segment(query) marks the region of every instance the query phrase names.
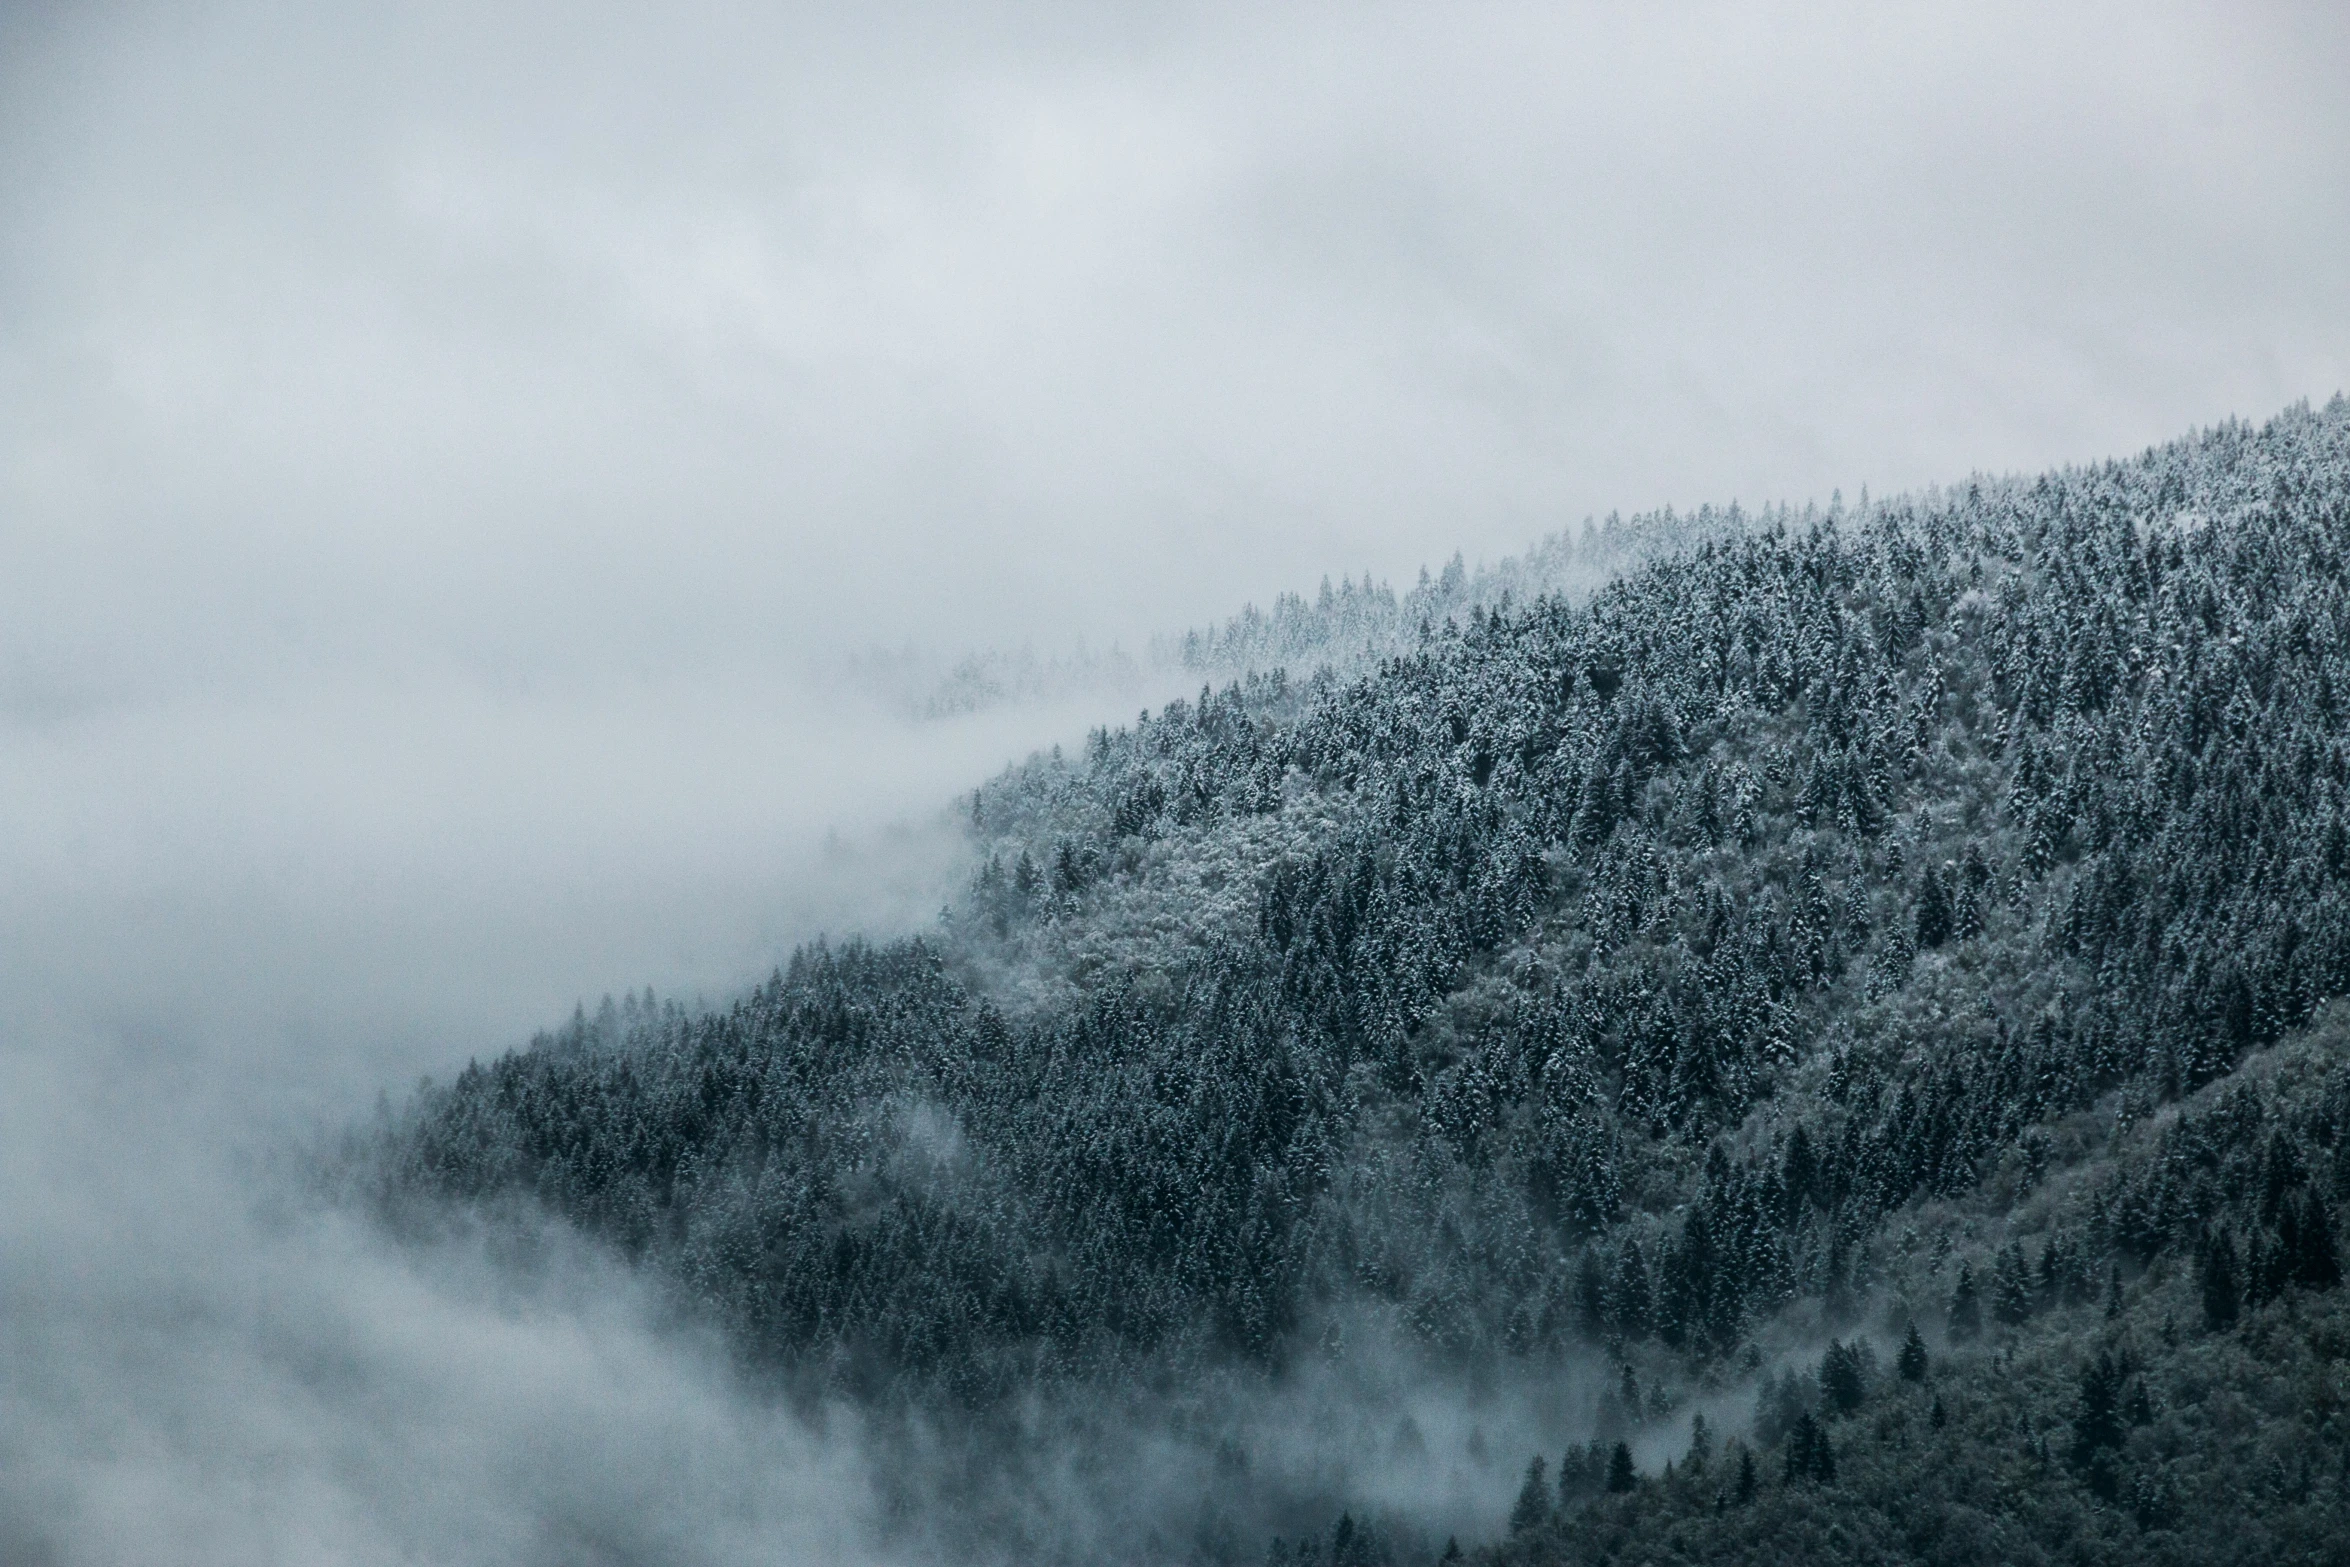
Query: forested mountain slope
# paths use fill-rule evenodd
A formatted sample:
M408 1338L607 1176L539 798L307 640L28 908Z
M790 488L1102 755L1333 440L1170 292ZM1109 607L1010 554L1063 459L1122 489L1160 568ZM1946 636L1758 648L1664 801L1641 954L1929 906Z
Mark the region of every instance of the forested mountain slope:
M1276 1381L1301 1359L1399 1335L1431 1359L1508 1375L1510 1368L1605 1357L1612 1391L1588 1412L1602 1442L1520 1513L1509 1560L1644 1559L1675 1540L1756 1559L2205 1559L2203 1542L2297 1553L2339 1549L2350 1474L2334 1291L2336 1207L2350 1193L2350 1065L2326 1000L2350 990L2350 404L2228 426L2116 463L1923 496L1746 520L1585 600L1536 598L1433 626L1373 672L1293 682L1274 672L1172 704L1078 753L1031 759L969 804L983 869L937 930L919 941L814 947L729 1008L693 1015L634 1004L426 1090L377 1137L369 1165L378 1201L409 1219L522 1197L573 1220L672 1282L759 1366L872 1403L983 1408L1038 1385L1159 1386L1238 1369ZM1981 1522L1914 1538L1894 1501L1924 1473L1965 1493L1938 1512ZM1727 1398L1762 1418L1715 1422L1721 1440L1664 1479L1653 1460L1688 1437L1687 1411ZM1377 1559L1403 1537L1357 1526L1302 1547L1309 1559ZM1913 1321L1932 1368L1914 1381L1893 1368Z

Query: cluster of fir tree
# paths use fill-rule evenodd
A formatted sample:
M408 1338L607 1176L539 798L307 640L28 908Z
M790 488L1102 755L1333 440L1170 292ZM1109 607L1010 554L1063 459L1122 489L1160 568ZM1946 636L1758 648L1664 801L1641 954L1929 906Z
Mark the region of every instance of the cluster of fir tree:
M2081 1118L2146 1118L2297 1029L2350 978L2350 407L2338 402L2099 466L1826 513L1782 514L1634 571L1579 606L1553 599L1472 614L1355 682L1239 684L1011 772L973 798L983 877L933 939L809 949L738 1003L598 1044L576 1029L426 1090L380 1133L370 1169L391 1211L531 1199L645 1260L762 1359L851 1389L990 1399L1045 1377L1162 1374L1235 1359L1278 1368L1338 1309L1378 1311L1433 1352L1469 1363L1612 1349L1722 1362L1791 1309L1865 1299L1888 1286L1901 1216L1940 1202L2017 1203L2082 1158ZM2275 1140L2219 1112L2164 1133L2207 1142L2114 1174L2054 1270L2071 1281L2204 1248L2234 1169ZM1019 955L1135 914L1185 862L1234 843L1274 845L1226 900L1243 918L1174 928L1039 999L1001 983ZM2230 1220L2228 1234L2282 1247L2340 1194L2338 1120L2296 1126L2287 1206Z
M2332 1008L2309 1033L2193 1096L2172 1117L2122 1128L2023 1202L2003 1209L1986 1194L1918 1214L1948 1236L2004 1225L2011 1237L1979 1254L1919 1252L1887 1280L1886 1316L1925 1304L1938 1348L1911 1318L1884 1372L1866 1333L1830 1344L1815 1364L1727 1383L1752 1394L1751 1416L1719 1456L1701 1413L1683 1456L1651 1475L1633 1469L1630 1444L1570 1448L1553 1497L1535 1459L1499 1542L1476 1554L1495 1563L1697 1560L2207 1562L2332 1559L2350 1533L2350 1316L2331 1230L2306 1223L2345 1194L2328 1164L2350 1135L2350 1020ZM2183 1239L2141 1261L2114 1242L2114 1196L2182 1169L2181 1148L2210 1147L2211 1128L2233 1122L2242 1134L2243 1163L2188 1200L2209 1200ZM2080 1258L2097 1247L2113 1258L2101 1290L2085 1289ZM2271 1263L2262 1285L2223 1238L2238 1234ZM1689 1390L1721 1406L1726 1384L1708 1377Z
M1324 581L1315 597L1283 592L1268 612L1251 605L1220 623L1153 640L1138 660L1114 644L1104 653L1081 647L1061 655L1039 655L1033 647L972 653L951 661L913 649L875 650L837 660L825 672L922 718L939 719L1019 702L1105 698L1146 688L1173 674L1232 681L1279 669L1301 675L1355 675L1416 644L1418 628L1488 609L1504 598L1528 599L1548 594L1577 600L1633 565L1744 531L1750 519L1736 507L1605 519L1545 536L1521 554L1470 570L1458 553L1434 576L1423 568L1416 585L1401 595L1369 574Z
M1277 597L1270 612L1251 606L1220 624L1153 643L1153 655L1162 663L1175 663L1197 675L1230 679L1277 667L1303 673L1330 670L1346 675L1413 648L1427 627L1492 609L1500 602L1548 597L1577 601L1630 568L1747 532L1754 519L1735 505L1680 515L1671 509L1627 518L1616 514L1548 535L1520 554L1470 570L1458 552L1435 576L1423 569L1415 586L1401 596L1366 572L1359 582L1342 576L1335 589L1326 577L1314 599L1288 592Z
M1607 1480L1575 1449L1554 1497L1534 1469L1501 1538L1470 1553L1470 1560L1509 1567L1677 1561L1968 1564L1991 1560L2025 1563L2207 1563L2335 1560L2350 1531L2350 1450L2340 1366L2350 1341L2344 1295L2294 1286L2221 1328L2200 1321L2196 1270L2184 1265L2131 1281L2122 1306L2077 1306L1934 1353L1912 1337L1887 1374L1838 1391L1832 1361L1804 1377L1765 1379L1750 1435L1716 1446L1700 1419L1686 1451L1653 1474L1632 1469L1628 1445L1614 1448ZM1802 1396L1788 1414L1790 1381Z

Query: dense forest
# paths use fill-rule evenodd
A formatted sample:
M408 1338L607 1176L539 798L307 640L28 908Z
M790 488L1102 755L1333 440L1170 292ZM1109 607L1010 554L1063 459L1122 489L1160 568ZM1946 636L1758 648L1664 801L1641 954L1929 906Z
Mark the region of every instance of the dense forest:
M2339 399L2102 464L1858 504L1625 522L1619 574L1590 591L1518 590L1548 568L1415 589L1467 605L1440 616L1366 584L1192 637L1186 655L1230 678L993 779L965 800L976 873L920 938L812 945L730 1006L701 1012L632 997L421 1092L352 1145L368 1201L404 1228L549 1212L610 1244L736 1344L746 1374L792 1397L987 1422L1045 1396L1286 1385L1306 1367L1396 1351L1473 1382L1577 1370L1572 1447L1503 1455L1519 1499L1453 1542L1378 1497L1264 1533L1257 1511L1150 1544L1162 1556L1328 1565L1398 1561L2333 1562L2350 1552L2350 1329L2338 1239L2349 1182L2350 912L2350 404ZM1194 1435L1244 1481L1246 1437L1200 1415Z

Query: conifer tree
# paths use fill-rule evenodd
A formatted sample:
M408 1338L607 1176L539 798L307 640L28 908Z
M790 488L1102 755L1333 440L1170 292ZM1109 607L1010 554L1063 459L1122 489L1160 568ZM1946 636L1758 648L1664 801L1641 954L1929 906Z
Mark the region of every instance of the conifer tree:
M2095 1449L2119 1446L2122 1440L2121 1401L2123 1373L2111 1351L2105 1351L2083 1365L2079 1378L2078 1408L2075 1417L2074 1461L2084 1463Z
M1898 1373L1906 1381L1919 1382L1924 1380L1930 1367L1927 1348L1916 1324L1913 1320L1908 1327L1904 1341L1896 1361Z
M1930 950L1939 947L1952 934L1953 920L1949 884L1944 868L1938 864L1930 864L1921 877L1915 917L1916 942L1920 949Z
M2030 1316L2033 1303L2033 1288L2020 1245L2012 1242L1999 1254L1994 1277L1993 1315L2001 1324L2012 1326L2022 1323Z
M1803 1478L1825 1484L1835 1478L1836 1468L1832 1447L1825 1429L1807 1412L1798 1419L1789 1436L1784 1461L1784 1477L1789 1483Z
M1962 1260L1949 1311L1949 1332L1953 1339L1972 1338L1981 1328L1981 1310L1978 1290L1970 1265Z
M1865 1397L1862 1360L1857 1347L1832 1340L1820 1367L1820 1384L1827 1406L1840 1414L1848 1414L1859 1409Z
M1633 1340L1647 1336L1651 1326L1652 1298L1648 1271L1640 1246L1628 1236L1620 1247L1609 1289L1610 1312L1616 1331Z
M2330 1290L2341 1283L2342 1273L2333 1232L2332 1214L2323 1194L2312 1191L2300 1209L2296 1251L2293 1261L2294 1281L2311 1290Z
M2223 1225L2207 1237L2198 1256L2198 1286L2206 1330L2214 1332L2225 1331L2236 1323L2242 1300L2242 1289L2237 1252L2232 1235Z
M1519 1494L1510 1515L1509 1526L1513 1533L1522 1533L1538 1527L1549 1520L1551 1509L1550 1488L1545 1476L1545 1460L1539 1454L1531 1459Z

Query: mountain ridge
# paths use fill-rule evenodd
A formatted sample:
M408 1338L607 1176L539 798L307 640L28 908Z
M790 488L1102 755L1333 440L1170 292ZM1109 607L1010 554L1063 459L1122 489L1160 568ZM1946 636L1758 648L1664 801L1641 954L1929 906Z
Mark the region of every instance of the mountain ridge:
M988 1412L1043 1389L1207 1388L1348 1360L1344 1320L1469 1377L1612 1365L1622 1376L1563 1423L1653 1452L1674 1413L1753 1388L1759 1416L1730 1435L1760 1480L1694 1444L1673 1470L1580 1457L1492 1550L1497 1560L1640 1560L1701 1538L1734 1560L1794 1549L1969 1561L1986 1536L1896 1526L1928 1429L1966 1435L1948 1472L2008 1490L2008 1512L1951 1499L2048 1559L2193 1559L2340 1539L2350 1461L2337 1390L2277 1401L2315 1479L2248 1496L2232 1479L2267 1439L2225 1429L2196 1462L2166 1378L2294 1311L2303 1345L2337 1343L2334 1207L2350 1194L2350 1079L2327 1004L2350 980L2350 406L2341 399L2102 464L1758 521L1643 560L1582 599L1496 597L1343 675L1259 671L1005 772L969 798L979 873L929 936L809 948L731 1008L552 1036L417 1096L359 1156L380 1210L399 1216L527 1200L615 1245L785 1383L870 1407ZM1173 1555L1229 1560L1246 1530L1306 1504L1241 1467ZM1332 1563L1424 1549L1414 1519L1367 1518L1312 1543ZM1984 1411L2013 1404L2031 1471L2014 1478ZM1882 1371L1912 1325L1930 1338L1934 1379ZM2281 1373L2249 1349L2229 1374L2267 1396ZM2021 1405L1996 1385L2019 1354L2039 1378ZM1210 1411L1193 1435L1248 1450ZM1801 1388L1771 1371L1822 1353Z

